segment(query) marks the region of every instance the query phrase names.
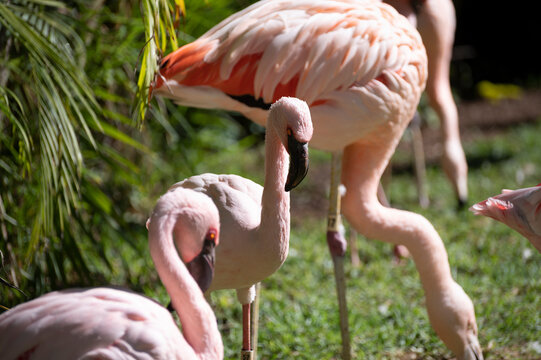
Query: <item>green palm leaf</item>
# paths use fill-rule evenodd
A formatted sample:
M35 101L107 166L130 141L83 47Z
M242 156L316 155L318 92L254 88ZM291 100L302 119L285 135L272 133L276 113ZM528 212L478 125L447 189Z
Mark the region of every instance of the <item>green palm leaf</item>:
M137 92L133 106L133 115L141 126L144 120L146 111L149 105L149 101L150 89L158 69L159 60L166 52L168 44L172 50L176 50L178 42L175 29L178 25L181 16L185 16L186 12L185 7L184 0L142 0L141 3L145 34L146 43L141 55L141 62L137 84Z
M45 4L50 7L62 7L60 3L49 1L30 1L28 6L21 6L9 3L0 5L0 24L11 33L27 57L26 66L11 66L12 75L23 81L23 87L18 89L17 98L25 96L28 107L38 110L31 116L36 118L40 152L41 165L37 170L42 180L42 188L37 215L33 227L29 251L33 251L43 233L50 234L53 229L54 209L53 198L59 196L58 203L63 212L70 214L73 207L78 207L79 189L78 184L82 169L82 154L76 134L80 129L91 144L95 145L90 127L100 128L97 116L98 106L91 89L85 81L85 73L78 67L73 49L79 47L80 39L66 24L59 21L54 13L48 14L43 11L36 11L36 7ZM23 120L16 121L22 140L28 137L24 130L29 124L22 125ZM3 111L14 122L13 111ZM26 149L30 141L26 141Z
M139 19L119 18L106 7L87 11L84 1L70 3L70 8L62 2L41 0L11 0L0 2L0 127L0 240L0 252L6 254L8 273L6 277L32 295L71 283L91 284L96 280L92 275L112 267L107 258L107 247L131 230L120 230L125 223L122 212L130 203L115 203L111 196L122 197L129 193L129 186L138 185L139 168L133 160L150 150L124 131L135 130L130 119L126 91L135 83L117 63L128 58L135 60L140 42L126 47L142 35ZM98 26L111 23L111 19L120 20L117 26L128 30L130 35L106 47L99 40ZM13 292L4 297L0 285L0 297L15 302ZM114 50L115 56L96 61ZM125 157L120 150L127 150L132 158ZM89 25L88 18L96 18L94 25ZM84 42L77 32L85 34ZM88 62L87 56L92 57L93 63Z

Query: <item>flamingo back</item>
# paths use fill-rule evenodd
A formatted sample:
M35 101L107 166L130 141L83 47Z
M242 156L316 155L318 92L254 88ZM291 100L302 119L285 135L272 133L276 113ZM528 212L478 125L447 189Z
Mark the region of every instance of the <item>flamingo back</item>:
M245 254L252 254L258 250L252 249L256 244L257 231L261 222L261 203L263 187L248 179L235 175L220 175L208 173L188 178L171 186L168 192L180 187L191 189L205 194L212 198L220 214L220 220L222 228L220 246L216 248L216 258L214 278L208 291L223 289L236 289L248 287L261 280L259 273L262 269L261 264L253 264L249 262L257 260L248 258ZM251 266L258 270L247 273L244 269Z
M116 359L128 357L134 359L157 359L186 358L196 358L192 348L185 341L168 311L150 299L125 291L108 288L96 288L87 290L81 289L50 293L32 301L24 303L0 315L0 351L3 360L18 359L74 359L83 358Z
M254 121L265 126L266 112L272 103L283 96L293 96L306 101L311 108L315 128L322 128L341 143L350 142L372 131L375 127L398 118L409 120L414 111L426 80L426 55L420 36L408 21L391 7L378 1L339 0L301 1L263 0L224 20L194 42L184 46L163 59L153 93L172 98L183 105L239 111ZM328 144L316 131L311 143L323 149L333 149L336 144Z

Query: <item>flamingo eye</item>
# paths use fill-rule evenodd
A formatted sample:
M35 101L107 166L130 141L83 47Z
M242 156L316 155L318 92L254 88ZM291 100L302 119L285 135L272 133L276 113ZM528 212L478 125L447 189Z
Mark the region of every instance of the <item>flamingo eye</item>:
M216 243L217 239L217 231L213 229L210 229L207 234L206 239L212 241L214 243Z

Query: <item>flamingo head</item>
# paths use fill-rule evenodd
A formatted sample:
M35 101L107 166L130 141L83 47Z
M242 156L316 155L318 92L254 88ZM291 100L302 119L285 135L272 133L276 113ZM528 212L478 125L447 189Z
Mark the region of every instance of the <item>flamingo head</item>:
M209 287L214 276L215 248L219 242L219 234L220 224L218 211L213 201L206 195L189 189L181 188L176 188L163 195L154 211L155 215L169 217L173 225L172 230L174 245L186 267L204 293ZM147 226L153 227L154 214Z
M204 293L209 288L214 275L215 253L215 247L218 241L218 234L216 229L209 229L205 237L201 251L190 261L186 263L186 267L201 289Z
M207 201L194 207L188 206L181 209L182 215L182 221L178 221L173 232L176 246L186 267L201 289L204 293L208 289L212 281L214 273L215 255L215 247L219 242L219 230L220 226L219 221L218 212L213 202L204 194L196 193L202 195ZM188 205L195 205L193 202ZM192 199L189 201L196 201Z
M290 162L288 175L285 187L285 191L289 191L296 187L303 180L307 173L309 164L308 151L308 142L312 139L313 129L310 113L308 106L304 101L291 97L282 97L271 106L269 115L269 119L273 119L272 124L269 121L269 126L274 126L281 140L290 156Z
M489 198L473 205L470 209L475 215L483 215L492 218L505 224L520 233L525 237L541 252L541 185L515 190L510 190L504 189L501 194Z

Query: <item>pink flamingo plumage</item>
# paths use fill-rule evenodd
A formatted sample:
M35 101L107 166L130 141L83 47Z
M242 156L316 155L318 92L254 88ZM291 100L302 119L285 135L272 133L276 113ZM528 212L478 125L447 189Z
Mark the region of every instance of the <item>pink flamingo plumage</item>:
M250 350L248 320L250 307L255 295L254 285L273 274L284 262L288 254L290 229L290 190L299 184L306 174L308 163L308 143L312 136L312 125L309 108L305 102L294 98L282 98L271 106L268 116L265 144L265 175L263 187L248 179L234 175L203 174L191 177L173 185L171 191L181 188L187 188L202 192L212 198L220 213L222 235L220 245L216 251L216 262L214 278L208 291L223 289L236 289L238 298L243 306L244 332L243 350ZM287 159L289 154L291 162Z
M537 250L541 253L541 184L536 186L514 190L504 189L501 194L491 197L472 206L470 209L474 214L487 216L503 223L515 230L528 239Z
M155 94L169 97L183 105L207 108L220 108L241 113L253 121L265 126L268 105L283 96L294 96L308 102L314 126L312 145L322 150L343 151L342 182L346 189L342 202L343 213L356 230L367 237L405 246L410 250L417 267L425 292L429 317L433 327L444 342L460 359L478 359L483 357L478 341L473 304L460 286L452 279L446 251L441 238L427 219L415 213L383 207L377 199L377 189L382 174L416 108L427 78L427 59L421 38L413 26L392 7L377 1L331 0L265 0L256 3L226 19L195 41L180 48L163 59L153 90Z
M452 185L460 206L466 205L468 198L468 188L467 181L468 167L460 137L458 113L452 94L449 75L456 24L455 8L451 0L383 0L409 19L411 23L417 27L427 52L428 62L428 76L426 86L426 92L430 105L434 109L440 120L443 143L442 166L445 173Z
M15 307L0 315L0 352L3 360L20 359L70 359L88 358L111 359L223 359L223 345L214 314L198 285L188 270L203 283L208 284L211 277L214 252L214 245L218 243L219 231L219 217L217 209L209 198L199 193L184 189L178 189L161 196L154 210L149 225L149 239L150 251L160 277L172 300L183 328L181 333L168 310L148 298L126 291L109 288L75 289L50 293ZM181 254L182 262L178 257L176 247Z

